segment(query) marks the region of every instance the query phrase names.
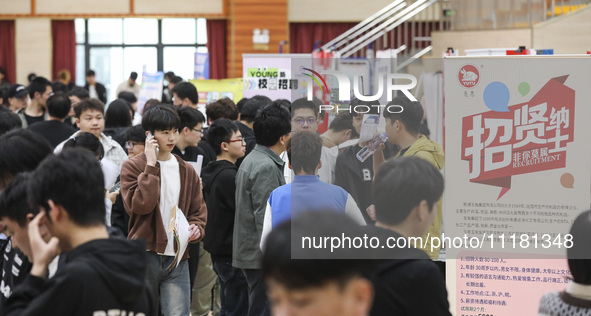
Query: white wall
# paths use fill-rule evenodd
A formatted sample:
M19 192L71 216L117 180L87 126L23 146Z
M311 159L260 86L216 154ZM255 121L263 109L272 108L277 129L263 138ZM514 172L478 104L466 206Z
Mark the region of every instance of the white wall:
M36 14L125 14L129 13L129 2L120 0L101 0L99 1L93 0L36 0ZM21 2L19 1L28 2L24 0L14 0L14 2Z
M36 0L36 5L35 10L37 15L66 15L70 16L75 15L130 15L130 0ZM224 4L224 0L176 0L172 1L160 0L134 0L134 13L137 15L143 15L147 14L152 15L166 14L189 15L195 15L196 18L202 15L223 15ZM0 16L16 14L23 15L31 15L31 0L0 0Z
M591 6L566 15L538 24L533 27L533 42L534 48L543 49L554 49L554 54L584 54L591 49Z
M15 20L15 39L16 61L16 71L17 77L16 79L18 83L27 84L27 77L29 73L34 72L39 76L43 76L52 81L51 74L52 52L51 25L51 20L48 18L24 18Z
M395 0L288 0L288 18L289 22L359 22L367 18L392 3ZM435 3L428 8L417 15L417 19L422 21L431 20L438 20L441 12L439 3Z
M513 48L517 49L520 46L525 46L532 49L531 28L524 29L498 30L474 31L456 31L432 32L432 43L433 49L431 55L434 57L441 57L442 52L447 50L448 47L452 47L456 50L459 50L459 55L465 55L465 49L494 48Z
M31 10L31 1L19 0L0 0L0 14L29 14Z
M223 14L223 0L176 0L172 1L156 0L135 0L135 14L188 14L192 13L199 14Z

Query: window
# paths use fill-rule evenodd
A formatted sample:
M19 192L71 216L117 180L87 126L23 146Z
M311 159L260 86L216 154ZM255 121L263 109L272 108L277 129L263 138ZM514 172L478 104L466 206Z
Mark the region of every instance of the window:
M187 44L196 43L197 36L196 25L195 19L162 19L162 40L163 44Z
M129 18L123 20L123 36L125 44L158 44L158 20L156 19Z
M77 86L85 86L85 75L87 70L91 69L95 71L98 82L104 84L107 90L108 103L116 98L115 92L118 85L129 77L130 72L134 71L138 73L137 83L141 84L142 72L172 71L186 80L194 78L195 52L207 52L207 41L206 20L202 18L166 18L161 20L153 18L127 18L123 19L103 18L75 19L77 49L76 82Z
M122 32L123 28L121 19L88 19L88 28L89 44L123 44L123 39Z

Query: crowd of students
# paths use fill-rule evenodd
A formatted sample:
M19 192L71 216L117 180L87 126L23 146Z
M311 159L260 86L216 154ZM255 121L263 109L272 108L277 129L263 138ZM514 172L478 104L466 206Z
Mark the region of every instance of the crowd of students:
M441 234L444 154L440 145L428 139L422 105L401 95L391 102L405 109L399 113L383 113L387 142L379 147L369 160L360 161L356 155L368 142L359 142L364 114L343 112L332 120L326 132L318 134L318 126L327 116L319 111L319 104L305 99L274 101L260 95L236 103L226 98L208 104L204 114L197 109L197 87L168 72L170 104L152 98L138 112L134 73L120 87L118 98L105 107L106 93L89 70L86 88L61 86L39 76L28 85L8 86L0 107L0 217L6 239L2 239L0 315L209 315L450 315L444 276L438 263L439 249L408 247L376 251L342 252L340 257L330 259L318 248L305 259L292 259L298 245L294 236L374 236L386 244L387 239ZM555 304L572 302L559 295L546 298ZM374 103L353 99L351 105L368 105L375 112ZM575 281L589 285L583 272ZM589 215L579 220L589 222Z

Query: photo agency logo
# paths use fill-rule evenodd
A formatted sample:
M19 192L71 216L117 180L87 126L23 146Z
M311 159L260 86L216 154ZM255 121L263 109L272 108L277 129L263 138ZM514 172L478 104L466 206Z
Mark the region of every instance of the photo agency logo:
M338 96L338 101L349 103L351 96L365 102L378 101L382 99L384 92L386 93L386 102L391 103L395 91L399 91L412 101L419 101L409 91L417 86L417 79L412 74L392 73L378 77L378 81L376 86L377 92L373 95L365 95L359 90L363 80L361 75L352 75L353 83L351 83L350 74L346 74L338 71L324 70L318 72L308 68L301 68L307 72L302 72L302 74L314 80L324 93L332 93L322 75L328 75L337 80L338 86L336 93ZM381 113L382 109L391 113L400 113L404 110L402 106L394 104L368 105L360 105L352 106L344 104L338 108L333 105L320 105L320 111L331 111L336 110L337 114L341 112L345 112L361 114L369 113L372 107L378 108L378 113ZM313 102L314 94L314 86L308 83L307 92L307 99ZM353 89L351 94L351 85ZM399 83L404 81L404 84Z

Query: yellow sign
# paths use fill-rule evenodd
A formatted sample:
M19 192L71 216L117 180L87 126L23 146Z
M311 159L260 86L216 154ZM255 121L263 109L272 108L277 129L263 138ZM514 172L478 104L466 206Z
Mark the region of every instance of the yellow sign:
M226 97L230 98L236 103L242 99L243 95L243 83L242 78L237 78L233 79L213 80L190 80L191 83L196 86L199 96L199 105L206 105L210 103Z

